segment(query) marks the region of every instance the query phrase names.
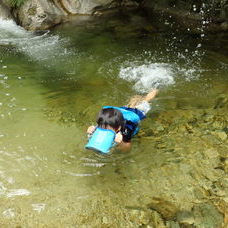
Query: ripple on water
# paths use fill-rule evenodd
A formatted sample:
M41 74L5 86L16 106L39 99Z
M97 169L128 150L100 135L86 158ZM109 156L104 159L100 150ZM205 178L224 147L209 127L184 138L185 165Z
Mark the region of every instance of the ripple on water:
M27 196L31 194L31 192L26 189L10 189L6 195L8 199L9 198L17 196Z
M8 209L2 212L2 214L4 217L9 219L15 217L16 213L15 214L15 209L11 208Z
M33 210L39 212L37 213L41 213L44 209L45 211L46 204L40 203L36 203L38 204L32 204L32 208Z

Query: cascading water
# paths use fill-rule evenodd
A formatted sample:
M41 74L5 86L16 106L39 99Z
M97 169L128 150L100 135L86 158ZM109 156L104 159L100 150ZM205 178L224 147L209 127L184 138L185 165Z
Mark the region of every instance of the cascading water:
M17 25L14 21L10 20L4 20L0 19L0 45L5 46L9 46L14 47L19 52L27 56L32 60L37 61L55 60L56 58L60 58L65 55L69 54L69 51L63 46L67 43L67 39L62 39L57 35L50 35L48 31L40 31L39 34L27 31L21 27Z

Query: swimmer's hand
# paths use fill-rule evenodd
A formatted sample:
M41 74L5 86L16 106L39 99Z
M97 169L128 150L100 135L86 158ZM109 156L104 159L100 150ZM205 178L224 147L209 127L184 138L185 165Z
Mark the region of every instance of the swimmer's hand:
M123 137L121 133L119 132L118 132L115 137L115 140L114 141L119 144L123 141Z
M91 135L91 133L92 135L95 130L97 128L94 126L90 126L89 128L88 126L87 133L87 134Z

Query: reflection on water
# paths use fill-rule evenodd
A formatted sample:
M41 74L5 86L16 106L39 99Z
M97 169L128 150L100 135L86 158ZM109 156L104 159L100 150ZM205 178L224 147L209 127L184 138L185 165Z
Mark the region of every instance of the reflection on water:
M144 202L151 193L164 194L168 188L175 191L184 184L191 184L188 178L183 178L178 186L171 185L171 181L166 183L166 169L170 168L174 174L190 172L189 164L185 163L183 152L194 153L185 143L169 140L162 125L157 122L159 115L171 110L197 110L213 108L216 96L227 91L227 75L228 59L220 52L214 52L210 43L188 35L153 34L140 38L134 34L126 39L123 35L119 37L102 24L91 23L77 27L72 24L63 25L52 32L43 32L39 34L28 32L17 26L11 21L0 21L0 190L1 203L0 216L3 224L11 223L35 224L35 220L42 224L57 224L61 215L63 224L91 224L95 216L90 213L100 213L101 222L109 224L114 218L108 218L105 210L106 206L113 212L113 216L119 216L120 224L124 221L125 207L133 208ZM160 96L153 103L153 111L142 125L142 133L134 140L132 152L125 154L114 150L109 156L103 156L84 150L86 139L85 130L87 126L94 122L97 113L102 105L123 105L134 94L147 92L152 85L161 88ZM163 178L164 189L157 189L160 183L159 178ZM175 116L175 115L166 120L170 126ZM34 221L26 221L30 214ZM179 195L179 199L185 199L185 195ZM193 201L195 196L189 196ZM188 202L183 207L189 207ZM190 113L184 115L189 118Z

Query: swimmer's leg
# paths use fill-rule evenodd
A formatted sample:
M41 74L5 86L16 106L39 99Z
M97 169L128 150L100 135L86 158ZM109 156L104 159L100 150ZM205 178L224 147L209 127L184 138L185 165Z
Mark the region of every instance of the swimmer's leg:
M145 96L135 95L135 96L131 98L127 106L127 107L132 108L136 108L136 106L140 104L140 103L144 101L149 102L157 95L158 91L157 89L153 89Z
M150 101L157 95L158 91L157 89L152 89L144 98L145 101L149 102Z

